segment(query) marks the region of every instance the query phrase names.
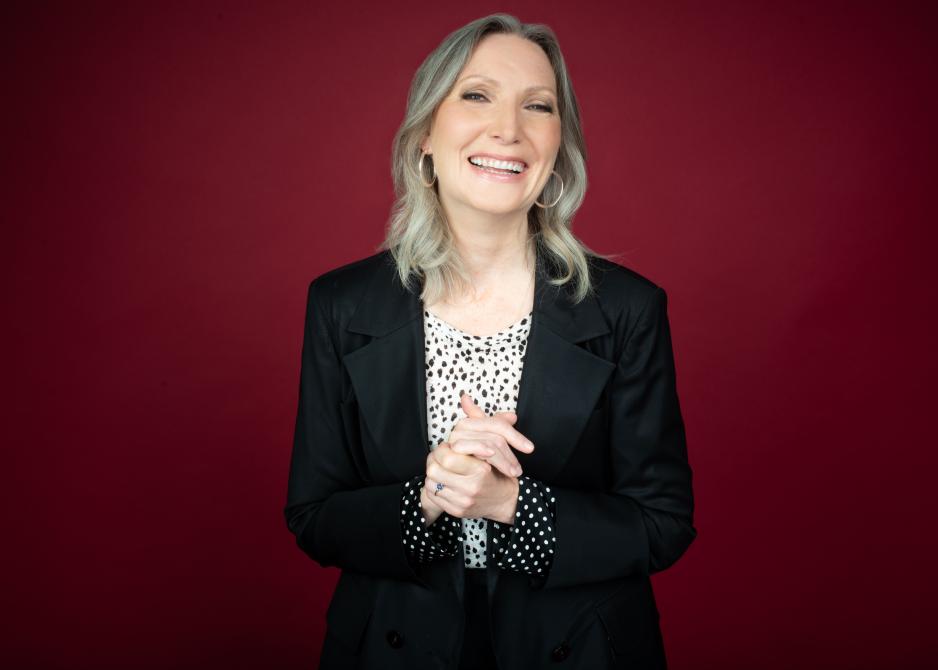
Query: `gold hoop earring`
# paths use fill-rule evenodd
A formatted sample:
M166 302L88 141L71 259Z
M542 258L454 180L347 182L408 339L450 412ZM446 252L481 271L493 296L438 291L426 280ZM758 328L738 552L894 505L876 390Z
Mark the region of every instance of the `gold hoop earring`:
M433 170L433 177L429 184L424 180L423 171L424 157L430 155L422 151L418 160L418 170L419 178L421 182L425 187L429 188L433 186L437 179L437 176L435 172L435 166L432 166Z
M552 174L555 174L561 182L560 192L557 197L555 201L549 205L545 205L540 203L535 199L534 204L544 209L554 207L558 203L561 198L563 194L564 187L564 183L562 177L556 171L552 170Z

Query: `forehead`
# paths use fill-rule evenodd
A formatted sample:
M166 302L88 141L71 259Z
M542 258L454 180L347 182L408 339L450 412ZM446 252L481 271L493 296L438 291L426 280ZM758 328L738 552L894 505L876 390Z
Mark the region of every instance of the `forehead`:
M458 76L459 81L475 74L505 85L519 85L525 87L543 86L555 91L555 76L547 55L539 45L515 35L494 34L485 37L475 48L472 55Z

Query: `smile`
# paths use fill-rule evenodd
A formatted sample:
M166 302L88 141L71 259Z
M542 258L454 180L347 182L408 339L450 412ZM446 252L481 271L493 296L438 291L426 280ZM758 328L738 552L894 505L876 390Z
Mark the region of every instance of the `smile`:
M471 157L467 160L474 172L490 181L507 182L520 181L527 170L527 166L523 163L512 161L503 161L487 158L475 157Z

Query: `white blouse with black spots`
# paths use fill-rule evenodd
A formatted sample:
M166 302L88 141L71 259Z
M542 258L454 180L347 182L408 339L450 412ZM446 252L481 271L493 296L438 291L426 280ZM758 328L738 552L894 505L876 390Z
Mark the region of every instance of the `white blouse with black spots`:
M443 512L429 528L421 511L420 492L426 477L421 475L406 482L401 503L402 537L407 554L415 562L425 562L457 556L461 541L466 568L485 568L490 557L502 569L545 577L552 562L554 543L554 498L548 486L526 475L519 476L519 491L514 525L509 525L483 518L460 519ZM525 350L532 317L532 313L494 335L478 336L465 333L424 309L428 446L433 449L445 440L459 420L466 416L460 405L460 396L467 391L488 416L504 411L515 411ZM486 537L492 538L493 547L486 548Z

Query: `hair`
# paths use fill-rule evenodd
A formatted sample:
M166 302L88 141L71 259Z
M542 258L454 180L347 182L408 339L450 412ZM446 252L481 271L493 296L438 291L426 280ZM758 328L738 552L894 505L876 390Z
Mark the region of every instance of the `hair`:
M438 194L438 186L425 187L418 171L418 160L433 163L422 157L421 144L429 132L434 113L439 105L449 94L458 76L483 38L492 34L516 35L539 45L548 57L555 75L561 124L561 141L554 169L563 179L563 192L556 205L549 208L531 207L528 213L528 242L534 244L549 271L548 282L559 288L569 282L573 301L579 302L594 290L589 271L590 257L608 258L585 246L571 231L572 220L583 201L587 187L585 143L576 96L556 37L551 28L542 24L524 24L511 14L497 13L475 20L449 34L418 68L411 83L404 120L394 136L391 163L396 198L385 237L378 249L391 251L403 285L411 289L411 275L424 277L421 299L431 304L444 296L456 295L470 285L469 277L456 249ZM539 199L543 203L556 201L558 186L552 175Z

